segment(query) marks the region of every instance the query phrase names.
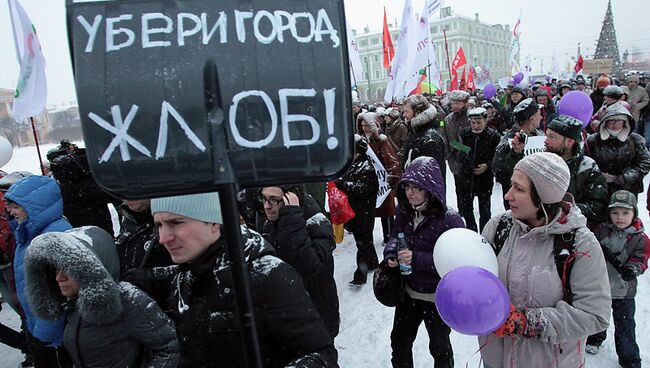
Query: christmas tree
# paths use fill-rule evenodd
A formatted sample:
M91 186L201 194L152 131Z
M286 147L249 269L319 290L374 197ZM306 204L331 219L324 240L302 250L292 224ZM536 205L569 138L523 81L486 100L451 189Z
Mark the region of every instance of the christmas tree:
M611 5L611 0L609 0L607 9L598 41L596 45L596 50L594 55L594 59L613 59L613 66L612 73L615 75L619 74L622 70L622 68L616 36L616 32L614 27L612 10Z

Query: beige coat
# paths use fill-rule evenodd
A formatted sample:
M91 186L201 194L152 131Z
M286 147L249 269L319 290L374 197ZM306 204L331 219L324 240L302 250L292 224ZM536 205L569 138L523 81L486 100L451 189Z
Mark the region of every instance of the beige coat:
M530 229L523 223L515 219L512 229L498 257L499 277L508 290L511 302L516 308L532 310L539 314L541 324L546 326L538 338L525 338L521 336L499 338L494 334L479 337L479 344L484 347L481 351L486 367L523 367L528 368L581 367L585 360L585 342L589 335L607 329L610 315L610 290L605 261L598 241L586 227L586 219L577 209L571 196L564 197L568 208L557 215L550 224ZM571 306L562 300L562 285L556 267L553 252L554 235L566 233L577 228L576 240L577 256L571 272L570 281L574 298ZM481 234L491 243L494 239L501 214L490 220Z

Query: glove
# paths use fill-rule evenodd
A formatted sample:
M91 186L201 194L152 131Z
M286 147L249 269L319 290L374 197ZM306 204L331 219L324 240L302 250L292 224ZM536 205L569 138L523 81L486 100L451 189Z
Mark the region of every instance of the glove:
M613 267L621 272L622 265L617 256L612 250L607 247L603 246L601 246L603 253L604 256L607 262L609 262Z
M623 280L628 281L634 280L637 276L635 271L633 268L627 267L626 269L625 267L621 273L621 276Z
M503 325L494 332L498 337L513 336L519 335L528 338L535 338L543 332L544 324L538 321L540 323L529 323L529 319L527 315L528 311L526 309L522 310L517 310L511 303L510 309L510 313ZM535 319L540 319L538 315Z

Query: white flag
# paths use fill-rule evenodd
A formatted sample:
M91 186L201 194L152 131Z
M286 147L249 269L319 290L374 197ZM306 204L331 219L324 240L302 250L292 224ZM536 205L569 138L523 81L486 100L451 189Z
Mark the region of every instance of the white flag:
M25 118L39 116L44 112L47 97L47 87L45 71L45 62L38 37L31 21L18 0L8 0L10 15L12 21L15 45L18 62L20 66L20 74L16 89L16 92L12 109L12 114L17 123L21 123Z
M442 0L426 0L423 11L418 23L415 45L415 56L413 60L413 64L410 66L413 77L409 80L410 84L407 87L407 94L415 88L419 82L420 78L419 72L421 69L428 68L427 72L428 78L437 88L441 88L440 76L437 64L437 59L435 46L430 35L430 30L429 19L442 5Z
M396 92L403 89L405 81L400 79L403 75L402 68L407 66L407 64L409 57L409 36L413 29L411 26L414 22L411 0L406 0L404 6L397 48L391 65L390 74L390 78L386 88L384 99L386 101L391 101L395 98L404 96L397 96Z
M351 30L348 22L346 22L346 27L348 46L349 68L350 66L351 83L354 85L364 80L363 73L363 69L359 53L358 44Z

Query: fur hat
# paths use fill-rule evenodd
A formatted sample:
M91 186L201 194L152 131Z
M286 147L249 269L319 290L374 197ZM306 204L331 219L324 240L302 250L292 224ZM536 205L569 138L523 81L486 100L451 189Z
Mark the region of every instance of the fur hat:
M462 102L467 103L470 97L469 93L459 90L453 90L449 95L449 97L450 101L454 102Z
M606 75L602 75L596 79L596 87L605 87L611 85L611 81L609 77Z
M572 139L577 142L580 142L582 137L582 123L578 120L570 116L566 115L560 115L555 118L547 125L547 129L553 130L555 132L565 137Z
M211 223L223 223L222 215L219 196L217 192L204 193L151 199L151 213L154 214L160 212L167 212L179 215L196 220Z
M514 115L517 122L525 121L535 114L536 114L539 109L539 105L535 102L534 102L532 98L527 98L518 103L513 110Z
M621 87L614 85L609 85L603 90L603 94L608 97L612 98L617 99L617 100L621 98L623 94L623 91Z
M570 172L568 167L564 160L559 155L548 152L539 152L524 157L515 165L514 170L518 170L524 173L532 182L543 204L550 204L560 202L566 194L570 180Z
M609 209L614 208L626 208L634 210L635 218L638 216L637 199L634 194L628 191L624 190L618 190L611 195L608 207Z

